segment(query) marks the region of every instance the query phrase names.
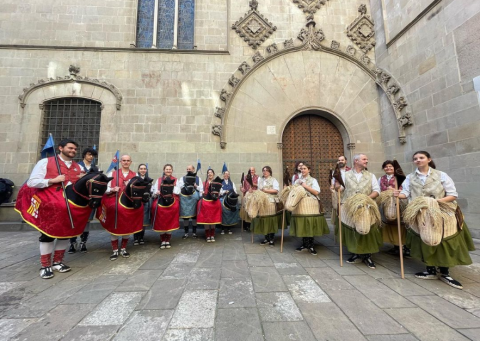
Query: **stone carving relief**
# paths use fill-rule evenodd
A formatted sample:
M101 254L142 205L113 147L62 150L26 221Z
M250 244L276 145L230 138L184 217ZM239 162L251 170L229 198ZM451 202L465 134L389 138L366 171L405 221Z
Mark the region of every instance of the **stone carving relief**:
M120 110L121 108L123 97L119 90L112 84L98 79L94 79L87 77L83 77L78 75L80 72L80 67L74 65L70 65L69 70L69 75L63 76L65 77L58 76L55 78L41 79L36 82L38 83L30 83L29 87L23 88L23 92L18 97L20 101L20 105L23 109L26 105L26 99L28 95L37 89L48 86L54 85L58 85L72 82L84 84L91 84L108 90L115 96L116 100L116 109Z
M283 44L273 44L267 47L265 57L258 51L253 54L250 61L245 61L241 63L236 72L227 82L231 89L231 93L225 88L221 90L220 98L225 107L221 108L217 107L214 116L221 119L221 124L212 126L212 134L220 137L220 142L221 148L226 148L225 134L223 127L226 121L229 109L233 98L241 86L242 82L256 69L280 55L303 50L310 50L333 54L351 62L365 71L386 94L395 113L399 131L399 139L400 143L405 143L406 139L405 128L413 124L412 114L408 105L408 101L399 84L388 72L376 66L372 60L364 53L357 53L357 49L350 45L343 50L338 42L333 40L329 43L325 43L325 34L321 28L316 29L316 24L312 15L308 15L306 25L299 33L296 40L291 39L285 40ZM359 10L362 16L366 16L366 7L361 6ZM355 144L352 144L347 147L351 149L355 148ZM281 141L277 145L281 147Z
M361 14L347 27L346 32L348 37L365 53L367 53L375 46L376 42L374 37L375 33L374 27L374 23L370 17L367 13L367 9L366 5L362 4L357 11Z
M313 15L317 10L321 8L322 5L325 5L328 0L293 0L293 3L297 5L305 14L309 15Z
M245 15L245 17L240 17L240 19L232 25L232 29L236 31L239 35L246 42L254 49L256 49L276 30L276 26L275 26L267 19L263 15L258 12L258 0L253 0L249 2L250 9Z
M238 68L238 70L242 73L240 74L244 75L251 69L250 65L247 62L243 62Z

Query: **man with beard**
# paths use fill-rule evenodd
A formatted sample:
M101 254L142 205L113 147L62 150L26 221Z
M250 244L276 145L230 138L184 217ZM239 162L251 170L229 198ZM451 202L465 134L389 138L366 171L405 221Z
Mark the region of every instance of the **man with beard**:
M342 178L344 181L345 177L345 172L351 170L351 168L347 166L347 158L343 155L342 155L338 157L337 162L338 165L340 169ZM335 179L332 179L332 182L330 188L333 192L334 191Z
M186 170L188 174L178 179L177 186L180 191L180 221L183 225L185 234L182 238L184 239L188 238L189 234L189 230L190 224L192 227L192 237L197 239L196 231L197 225L196 216L197 208L197 204L201 194L203 193L203 185L202 181L200 177L196 175L195 171L195 167L192 165L188 165ZM195 180L193 185L195 190L192 195L186 195L185 191L181 191L187 182L187 177L192 177L195 176Z
M55 157L50 157L40 160L35 166L27 182L27 186L31 188L47 188L51 186L58 185L64 182L65 185L74 184L81 176L81 168L73 159L76 155L78 144L74 141L70 139L63 139L58 145L59 150L58 159L61 171L60 176L56 164ZM72 269L63 263L63 259L69 240L68 238L57 238L56 244L53 243L55 238L50 237L42 232L39 239L40 245L40 260L41 264L40 277L44 279L52 278L54 276L53 271L63 272L67 272ZM53 265L52 262L52 252L53 254Z

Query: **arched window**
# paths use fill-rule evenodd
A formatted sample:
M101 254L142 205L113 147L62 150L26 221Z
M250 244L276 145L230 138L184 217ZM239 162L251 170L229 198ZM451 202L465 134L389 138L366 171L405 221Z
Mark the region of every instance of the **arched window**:
M56 144L66 137L75 140L79 145L75 161L82 160L81 153L84 148L96 145L98 150L99 141L101 114L101 103L96 101L82 98L62 98L43 102L43 119L40 149L44 146L48 138L48 134L52 133Z
M185 49L194 49L194 24L195 0L138 0L137 33L136 42L136 46L140 48Z

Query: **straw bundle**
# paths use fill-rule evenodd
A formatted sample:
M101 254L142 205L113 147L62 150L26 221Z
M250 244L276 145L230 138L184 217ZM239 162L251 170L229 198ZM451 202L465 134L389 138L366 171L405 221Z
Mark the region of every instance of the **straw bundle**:
M372 225L377 224L379 225L381 221L380 213L377 205L373 199L366 195L359 193L349 198L345 201L344 208L345 214L347 217L349 222L353 222L354 227L358 233L363 234L368 234Z

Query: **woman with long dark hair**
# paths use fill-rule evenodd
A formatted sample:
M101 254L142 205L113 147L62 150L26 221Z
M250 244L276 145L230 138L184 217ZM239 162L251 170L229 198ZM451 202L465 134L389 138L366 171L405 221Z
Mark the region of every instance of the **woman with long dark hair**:
M395 191L395 196L409 199L409 204L405 211L404 217L407 221L408 209L414 209L416 199L420 197L434 198L438 204L442 213L437 209L436 216L440 216L440 220L431 231L425 231L431 235L440 234L439 243L431 243L436 245L428 245L424 241L428 235L421 235L423 231L414 231L416 216L407 233L406 244L411 250L411 255L423 261L426 265L426 271L417 273L415 277L426 280L438 278L449 285L459 289L463 288L460 282L452 278L449 272L449 268L458 265L471 265L472 261L468 251L474 251L474 245L468 228L461 214L455 214L458 210L456 200L458 196L453 180L445 173L437 170L429 153L425 151L418 151L413 154L413 161L416 167L415 171L407 176L402 185L402 190ZM453 217L455 225L453 233L445 233ZM429 226L425 221L420 227L424 229Z

